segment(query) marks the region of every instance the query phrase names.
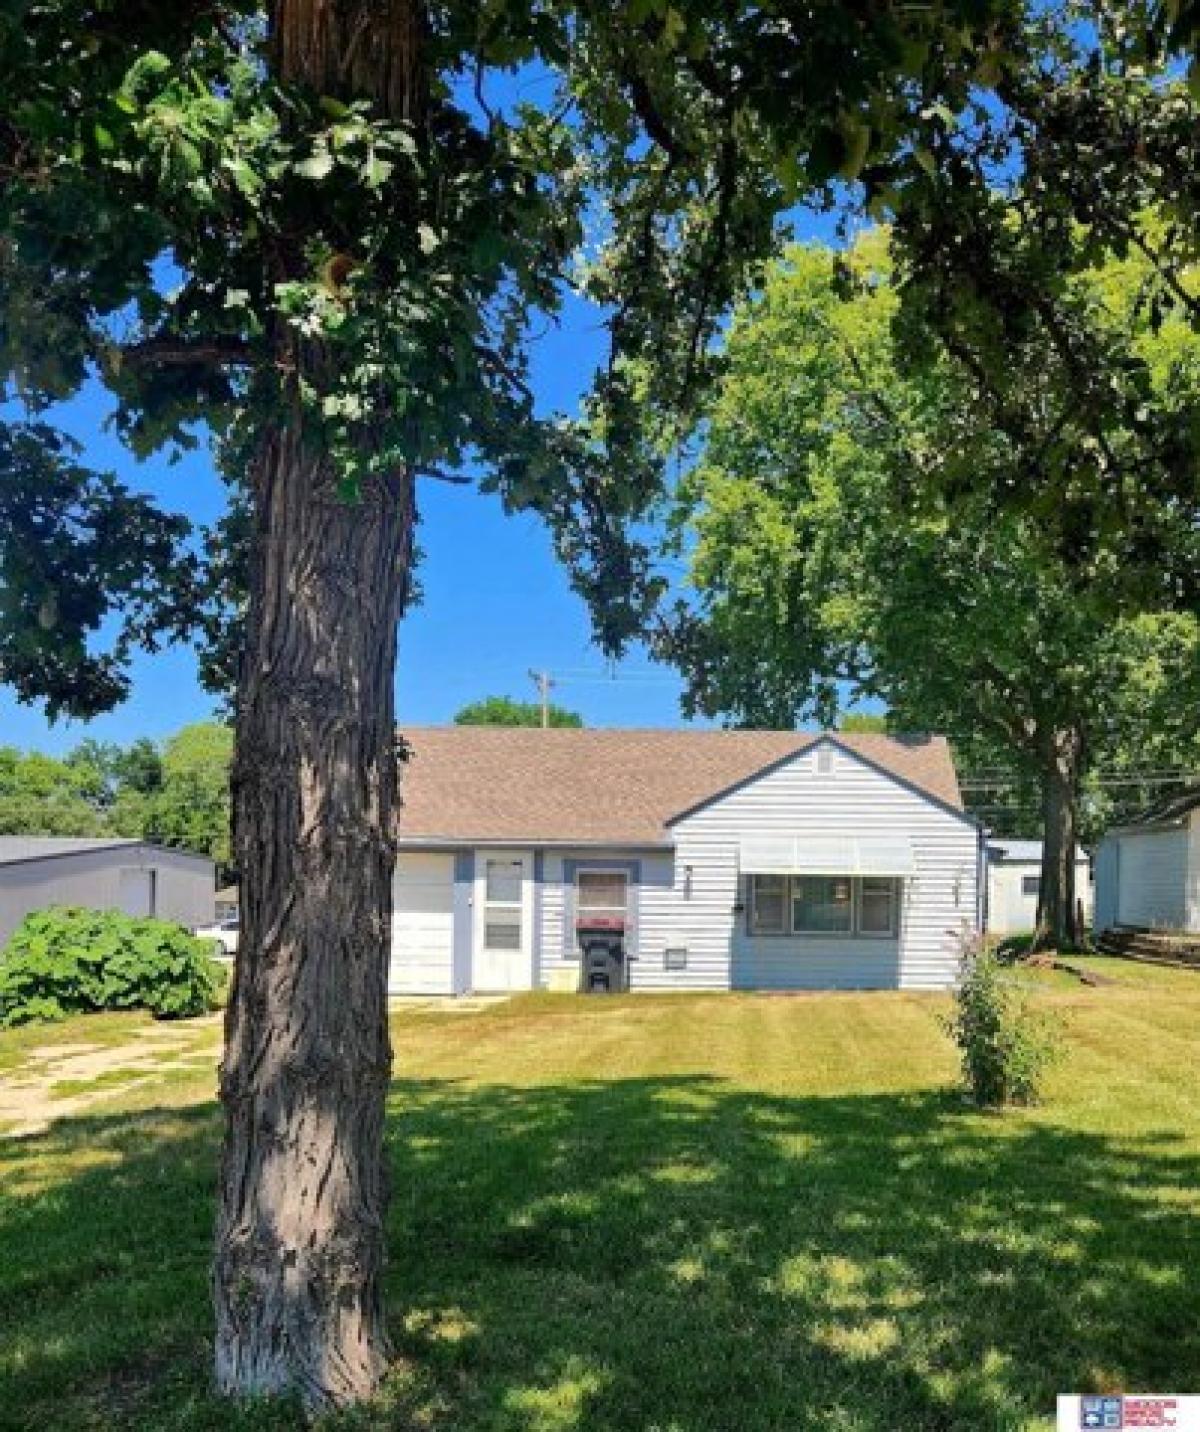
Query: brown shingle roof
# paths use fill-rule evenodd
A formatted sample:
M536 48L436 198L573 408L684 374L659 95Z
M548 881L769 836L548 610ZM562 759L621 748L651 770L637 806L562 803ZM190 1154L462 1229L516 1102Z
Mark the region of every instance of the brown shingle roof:
M568 729L454 726L404 729L412 754L403 774L402 840L512 840L526 843L561 842L643 844L669 841L668 821L820 739L817 733L766 731ZM962 809L953 763L945 738L848 733L835 738L848 749L953 808Z

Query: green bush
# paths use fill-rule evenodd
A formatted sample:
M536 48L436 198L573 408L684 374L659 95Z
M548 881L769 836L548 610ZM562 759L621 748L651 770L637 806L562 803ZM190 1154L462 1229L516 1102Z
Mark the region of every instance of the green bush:
M975 944L965 951L953 1015L946 1022L947 1032L959 1047L965 1083L973 1101L984 1108L1037 1103L1045 1071L1061 1054L1061 1031L1057 1025L1034 1012L1016 990L995 950Z
M152 918L136 918L116 912L62 907L32 913L25 918L0 956L0 1026L59 1019L74 1013L137 1008L149 1009L157 1018L189 1017L215 1008L221 983L218 967L210 956L207 942L194 938L177 925Z

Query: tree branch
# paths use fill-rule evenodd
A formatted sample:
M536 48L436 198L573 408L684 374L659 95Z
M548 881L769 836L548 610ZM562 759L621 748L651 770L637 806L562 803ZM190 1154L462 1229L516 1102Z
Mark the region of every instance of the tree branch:
M247 365L254 361L254 355L250 345L238 337L221 335L202 339L192 339L162 335L121 347L120 351L122 362L132 366L208 366Z
M420 478L426 478L458 486L468 486L472 484L473 480L469 475L460 473L450 472L435 467L422 465L412 468L413 476Z
M659 109L646 79L632 64L621 68L621 78L628 89L634 110L650 137L669 157L673 162L680 162L693 158L691 149L676 136Z

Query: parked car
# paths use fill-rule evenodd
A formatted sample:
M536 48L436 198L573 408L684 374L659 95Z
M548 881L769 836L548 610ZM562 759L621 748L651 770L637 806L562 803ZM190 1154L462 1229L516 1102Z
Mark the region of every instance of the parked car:
M213 953L218 957L231 957L237 952L239 933L239 919L235 917L195 927L192 933L198 938L212 940L217 947Z

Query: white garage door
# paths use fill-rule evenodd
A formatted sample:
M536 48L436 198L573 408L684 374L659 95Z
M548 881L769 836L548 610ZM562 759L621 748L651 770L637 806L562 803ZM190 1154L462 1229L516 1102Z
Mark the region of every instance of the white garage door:
M402 854L398 860L393 889L394 907L389 992L395 994L453 993L452 957L453 933L454 857L450 854Z

